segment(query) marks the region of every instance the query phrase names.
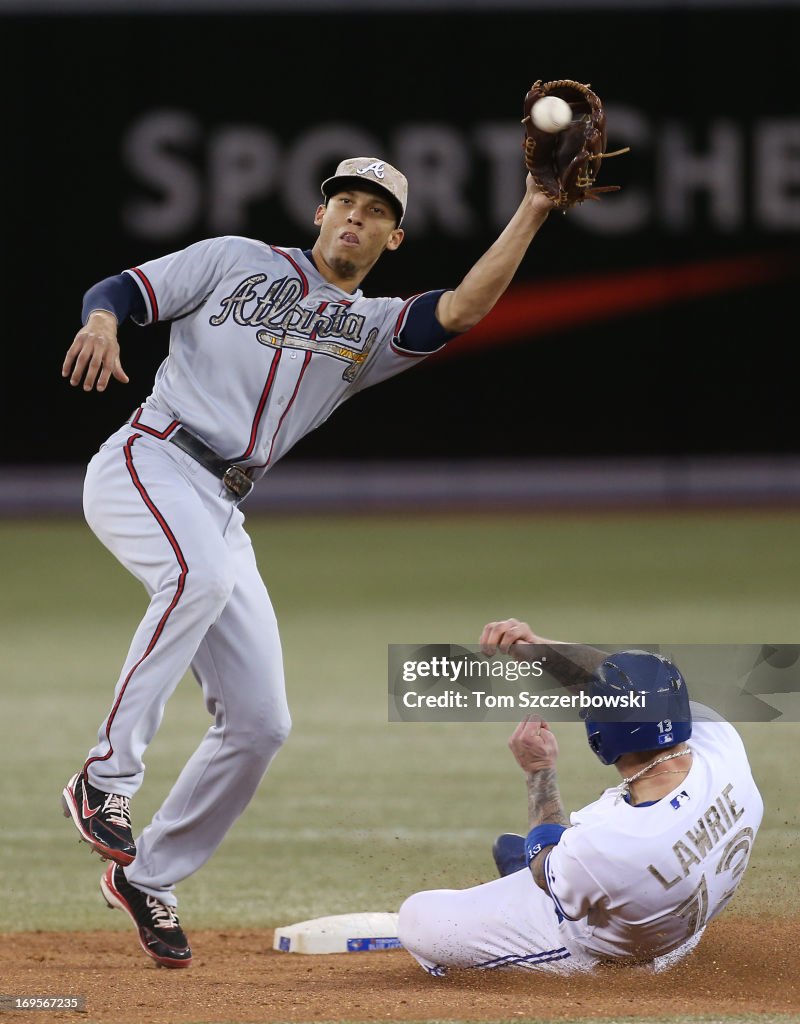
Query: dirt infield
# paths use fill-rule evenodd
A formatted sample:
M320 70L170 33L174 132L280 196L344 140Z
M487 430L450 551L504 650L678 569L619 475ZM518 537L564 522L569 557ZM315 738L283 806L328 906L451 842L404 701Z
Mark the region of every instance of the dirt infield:
M86 1012L8 1013L9 1022L84 1020L130 1024L239 1021L248 1022L365 1020L492 1020L522 1017L565 1019L578 1017L611 1018L635 1014L663 1018L672 1014L713 1014L718 1018L747 1012L800 1013L800 974L797 967L800 921L729 915L712 924L694 956L675 969L658 977L627 969L603 969L602 976L567 978L531 972L455 972L442 979L429 978L402 949L372 953L308 956L273 952L271 931L259 930L192 933L194 964L187 970L157 969L140 950L133 932L20 933L0 935L0 974L2 995L85 995Z

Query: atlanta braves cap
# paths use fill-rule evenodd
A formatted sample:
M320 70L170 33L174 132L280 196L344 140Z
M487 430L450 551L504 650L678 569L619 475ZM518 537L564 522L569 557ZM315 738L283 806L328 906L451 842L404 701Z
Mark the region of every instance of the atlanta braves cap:
M406 177L390 164L373 157L348 158L340 162L333 176L322 182L321 191L327 201L336 191L348 188L356 189L368 182L373 186L388 194L398 209L398 224L402 221L407 203L408 183Z

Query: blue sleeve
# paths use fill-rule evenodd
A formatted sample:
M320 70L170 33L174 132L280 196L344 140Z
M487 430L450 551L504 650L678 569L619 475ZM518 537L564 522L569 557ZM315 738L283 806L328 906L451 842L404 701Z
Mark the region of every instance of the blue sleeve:
M551 823L536 825L528 834L525 841L525 863L529 866L532 860L547 846L557 845L566 829L563 825Z
M147 318L144 299L136 284L128 274L120 274L105 279L92 286L83 296L82 323L85 324L91 312L98 309L112 311L120 324L130 316L136 320L143 321Z
M397 347L408 351L419 353L430 353L440 348L457 334L447 331L436 318L435 309L440 297L447 289L441 289L424 293L414 298L409 306L402 326L397 336Z

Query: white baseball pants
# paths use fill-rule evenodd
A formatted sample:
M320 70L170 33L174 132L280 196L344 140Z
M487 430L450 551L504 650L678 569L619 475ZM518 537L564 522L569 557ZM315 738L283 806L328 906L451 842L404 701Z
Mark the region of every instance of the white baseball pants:
M419 892L409 897L399 910L399 938L403 945L429 974L443 976L449 967L490 969L515 968L564 974L591 971L602 961L581 948L580 938L591 934L586 921L558 921L553 901L534 881L528 868L503 877L465 890L434 890ZM660 973L676 965L698 945L704 928L680 947L645 963L628 965L630 971Z
M448 967L493 969L516 968L563 973L590 970L598 961L574 951L566 943L567 935L558 921L552 900L537 886L528 870L521 870L504 877L463 890L434 890L419 892L406 899L399 910L399 937L402 944L430 974L443 975Z

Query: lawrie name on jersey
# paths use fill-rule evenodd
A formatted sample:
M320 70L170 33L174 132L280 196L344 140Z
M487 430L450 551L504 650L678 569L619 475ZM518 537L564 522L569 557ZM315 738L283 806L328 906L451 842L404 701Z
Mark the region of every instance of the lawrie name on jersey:
M704 858L709 855L720 840L729 834L735 824L745 813L745 808L738 806L732 795L733 785L729 783L697 820L697 827L687 829L685 833L688 843L680 839L673 844L672 849L681 873L668 880L652 863L647 868L665 889L670 889L690 874L693 867L702 864ZM753 830L747 826L735 833L731 842L726 845L719 870L731 870L735 878L744 871L754 836ZM689 797L685 791L680 791L670 802L673 808L678 809Z

